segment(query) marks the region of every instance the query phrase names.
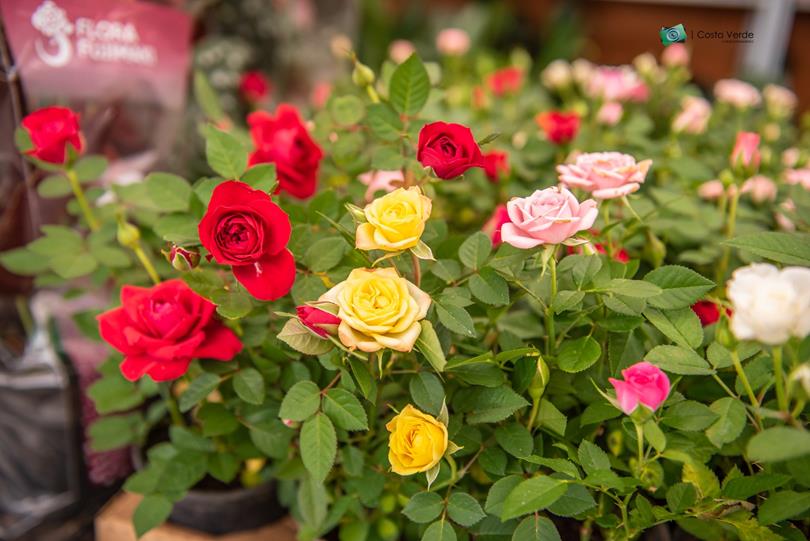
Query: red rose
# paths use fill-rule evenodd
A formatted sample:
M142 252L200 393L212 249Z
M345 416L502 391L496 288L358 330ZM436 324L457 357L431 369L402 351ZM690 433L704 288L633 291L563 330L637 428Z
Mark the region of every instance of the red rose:
M483 232L490 236L493 247L498 247L502 242L501 229L503 225L510 222L510 220L506 206L507 205L500 204L495 209L492 215L482 228Z
M538 114L535 118L537 124L544 132L547 139L556 144L566 144L575 138L578 132L580 124L580 117L575 113L565 113L552 111Z
M279 104L274 115L264 111L258 111L250 114L247 119L255 148L254 152L250 155L250 165L261 163L272 163L276 165L279 182L279 188L300 199L304 199L313 195L316 189L317 176L320 162L323 156L321 148L313 141L294 106L287 104Z
M259 71L248 71L243 74L240 79L239 88L240 93L245 100L250 103L257 103L263 101L268 98L271 90L271 85L268 79Z
M215 318L215 305L192 291L182 280L173 279L149 288L124 286L121 291L122 306L98 315L100 334L105 341L125 356L120 368L126 380L134 381L147 374L155 381L173 380L185 374L192 358L208 358L229 362L242 348L242 343L233 332Z
M423 126L419 134L418 141L417 160L425 167L432 167L437 177L444 179L451 179L459 176L472 167L484 167L484 160L480 149L468 127L459 124L440 122L435 122Z
M213 192L208 208L198 227L200 241L219 264L231 265L234 276L255 298L262 300L274 300L289 293L295 279L295 261L290 251L286 248L292 230L287 214L273 202L268 194L237 181L227 181L218 185Z
M341 319L331 313L313 306L308 305L296 306L296 310L299 320L309 329L322 338L326 338L332 330L336 334L337 326L341 323Z
M31 113L22 120L22 126L29 134L33 147L25 153L43 161L55 164L64 164L67 157L67 145L71 144L76 153L81 155L84 145L84 140L79 128L78 115L68 108L64 107L46 107Z
M520 68L514 67L506 67L498 70L489 75L487 79L487 84L491 92L496 96L501 97L507 94L513 94L518 92L522 86L523 82L523 72Z
M487 177L490 182L497 183L501 175L508 175L510 170L507 153L502 151L492 151L483 155L483 168Z
M691 307L698 317L703 327L716 323L719 319L721 314L719 306L713 302L704 300L694 303ZM730 315L731 311L726 309L727 315Z

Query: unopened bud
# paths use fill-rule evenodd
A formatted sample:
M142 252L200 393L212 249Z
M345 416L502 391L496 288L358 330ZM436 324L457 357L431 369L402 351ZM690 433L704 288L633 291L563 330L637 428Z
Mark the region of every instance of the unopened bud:
M377 523L377 533L383 541L394 541L399 538L400 533L399 528L395 522L388 518L381 518Z
M380 511L384 514L388 514L393 513L396 508L397 504L397 498L392 494L386 494L380 498L379 503L379 507Z
M660 267L664 262L667 252L666 246L649 228L646 232L647 241L645 245L644 252L645 258L656 268Z
M628 461L632 474L641 482L642 486L650 492L654 492L662 485L664 478L664 472L662 466L657 462L647 461L640 465L636 458L632 458Z
M135 226L121 219L118 223L117 236L118 243L123 246L131 249L135 249L139 246L140 234L139 229Z
M541 356L538 356L536 364L536 370L533 378L528 390L530 397L535 401L540 399L544 393L550 377L550 372L547 364Z
M810 400L810 363L806 363L799 366L792 371L788 379L788 396L799 400L806 401Z
M300 423L296 421L294 421L290 419L282 419L282 423L286 426L293 429L297 429L300 425Z
M174 244L168 254L166 254L167 259L174 269L183 272L191 270L197 267L200 262L200 254L198 250L184 248Z
M715 329L715 340L721 345L728 349L733 349L736 347L737 341L729 326L729 321L727 317L721 317L717 323Z
M623 450L624 436L621 430L613 430L608 434L607 439L607 445L610 452L615 456L619 456Z
M375 73L371 68L356 60L352 74L352 79L355 85L359 87L364 88L373 84L375 80Z

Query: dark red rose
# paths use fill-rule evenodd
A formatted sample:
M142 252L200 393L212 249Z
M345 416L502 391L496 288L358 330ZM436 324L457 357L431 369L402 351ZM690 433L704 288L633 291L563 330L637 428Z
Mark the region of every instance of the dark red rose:
M483 168L487 177L490 182L497 183L501 175L508 175L510 170L508 159L508 154L505 152L496 150L482 155L484 162Z
M425 167L432 167L437 177L444 179L451 179L459 176L472 167L484 167L484 160L480 149L469 128L459 124L440 122L435 122L423 126L419 134L418 141L417 160Z
M523 82L523 72L520 68L514 67L506 67L498 70L489 75L487 79L487 84L491 92L496 96L501 97L505 95L517 93L521 89Z
M566 144L575 138L578 132L580 124L580 119L579 115L573 112L567 113L552 111L538 114L535 118L537 124L544 132L547 139L556 144Z
M271 85L269 80L259 71L249 71L244 73L241 77L239 85L239 91L243 98L250 103L256 103L264 101L269 97L271 90Z
M295 307L299 320L309 329L321 337L326 338L331 332L336 333L337 327L341 322L340 318L327 311L318 308L314 306L306 305Z
M279 181L279 189L284 191L297 198L304 199L313 195L316 189L318 171L323 152L310 136L295 107L288 104L279 104L274 115L264 111L258 111L250 114L247 119L255 149L250 156L250 165L261 163L272 163L276 165Z
M276 204L266 192L252 189L249 185L236 181L227 181L218 185L213 192L208 208L198 227L200 241L219 264L230 265L237 280L256 298L262 300L274 300L285 295L290 291L295 279L295 262L292 254L286 247L292 231L288 215Z
M25 153L43 161L55 164L64 164L67 158L67 145L70 144L78 156L82 153L84 146L84 140L80 131L78 115L68 108L64 107L45 107L30 114L22 120L22 126L29 134L33 147Z
M716 323L719 319L721 314L719 305L711 301L704 300L694 303L691 307L698 317L703 327ZM726 310L727 315L731 315L731 310Z
M122 306L98 315L100 334L105 341L125 356L120 368L125 378L133 382L147 373L154 381L172 380L184 375L193 358L208 358L229 362L242 348L242 343L234 333L215 318L215 305L197 294L182 281L175 278L149 288L124 286L121 291Z

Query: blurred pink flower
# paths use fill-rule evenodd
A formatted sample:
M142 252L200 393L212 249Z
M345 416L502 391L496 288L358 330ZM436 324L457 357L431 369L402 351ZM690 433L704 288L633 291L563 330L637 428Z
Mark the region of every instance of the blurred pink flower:
M760 135L754 132L738 132L732 152L730 156L730 162L733 167L741 168L749 172L755 172L758 168L760 163L761 157L759 149L760 139Z
M716 99L721 102L727 103L738 108L748 108L761 104L761 97L759 91L753 86L743 81L735 79L723 79L716 82L714 89L714 94Z
M725 190L723 183L719 180L713 179L715 180L710 180L703 183L698 187L697 193L702 199L709 200L719 199L724 194Z
M705 132L711 113L711 107L708 101L701 97L691 96L686 96L681 103L682 109L674 118L672 124L672 131L676 133L681 133L700 134Z
M687 47L682 43L675 43L666 47L663 52L661 58L663 65L670 67L685 66L689 64L690 58L690 53Z
M768 201L775 201L777 194L777 187L773 180L763 175L757 175L748 179L743 183L740 194L749 194L751 198L754 202L759 204Z
M765 86L762 92L767 109L777 116L784 117L792 115L797 105L797 97L794 92L784 87L777 85L770 84Z
M437 49L441 54L449 56L461 56L467 53L470 47L470 38L467 32L458 28L447 28L440 31L436 39L436 45Z
M800 158L800 150L795 147L790 147L782 152L782 163L784 167L790 168L794 168L798 162Z
M646 85L640 78L634 69L629 66L598 66L591 76L586 87L587 93L593 98L605 101L645 101L649 96L649 90Z
M557 170L560 182L569 187L579 188L589 192L598 199L609 199L621 197L637 191L645 180L646 175L652 163L651 159L638 162L630 155L617 152L600 152L579 155L574 163L558 165Z
M774 217L777 224L782 230L791 232L796 230L796 226L792 220L785 213L794 214L796 210L795 202L791 199L787 199L779 205L779 211L774 212Z
M800 169L791 169L785 170L784 174L786 183L793 185L802 185L805 189L810 190L810 168L802 168Z
M323 81L315 83L312 89L310 99L312 106L316 109L322 109L326 104L332 92L332 86L329 82Z
M415 52L415 48L412 42L403 39L399 39L392 42L389 46L389 56L394 63L401 64L406 60Z
M545 244L559 244L581 231L589 229L593 225L598 213L596 201L589 199L580 203L574 195L564 187L553 187L542 190L538 190L528 197L511 199L506 205L510 221L501 227L502 241L518 248L528 249Z
M489 220L483 226L482 231L487 234L490 238L494 247L499 246L503 242L502 240L501 229L504 224L509 222L509 216L506 205L501 204L497 206Z
M360 175L358 179L368 187L365 194L366 201L372 201L377 191L381 191L390 192L401 186L405 179L401 170L378 170L376 171L369 171Z
M561 59L557 59L548 64L543 70L541 74L541 79L544 85L551 89L559 89L568 86L572 79L572 68L569 62Z
M623 115L623 107L621 103L617 102L605 102L600 108L597 114L597 121L601 124L608 126L614 126L620 121Z
M665 401L670 391L670 383L668 377L660 368L645 361L633 365L622 371L623 380L608 378L616 391L618 403L622 411L627 415L632 414L641 403L654 412Z

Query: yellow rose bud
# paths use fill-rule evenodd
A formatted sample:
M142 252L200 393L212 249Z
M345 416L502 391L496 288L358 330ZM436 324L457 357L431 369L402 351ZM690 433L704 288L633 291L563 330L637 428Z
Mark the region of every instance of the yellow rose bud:
M371 250L376 249L393 252L400 251L416 246L424 230L426 220L430 217L432 202L428 197L424 196L418 187L396 189L388 194L377 199L365 207L364 214L367 221L359 225L356 232L356 248L364 250Z
M389 441L389 453L388 457L392 467L392 471L400 475L411 475L416 473L428 471L439 463L448 447L448 434L446 426L433 417L418 410L409 404L400 413L387 423L386 428L390 432Z
M424 319L431 302L429 295L398 274L393 267L372 269L354 269L344 282L338 284L321 296L320 301L330 302L338 306L337 316L341 321L338 327L338 336L342 344L349 348L373 353L384 348L405 352L411 351L421 331L420 320Z

